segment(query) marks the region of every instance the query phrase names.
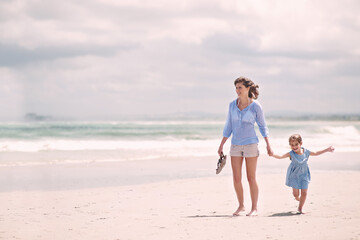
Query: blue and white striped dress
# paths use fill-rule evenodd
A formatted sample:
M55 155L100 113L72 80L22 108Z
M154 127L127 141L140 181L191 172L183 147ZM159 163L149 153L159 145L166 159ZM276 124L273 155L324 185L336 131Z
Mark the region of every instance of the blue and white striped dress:
M304 148L303 147L304 153L301 155L299 155L292 150L290 153L290 158L291 162L289 167L288 167L286 179L286 185L293 188L298 189L307 189L311 179L310 171L308 165L308 159L310 155L310 151Z

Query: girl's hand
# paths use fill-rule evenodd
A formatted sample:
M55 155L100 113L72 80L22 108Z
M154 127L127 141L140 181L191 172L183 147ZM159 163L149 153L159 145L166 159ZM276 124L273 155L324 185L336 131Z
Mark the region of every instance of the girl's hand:
M332 146L331 146L327 148L327 151L330 152L334 152L335 148Z
M267 145L267 151L269 156L273 156L273 152L270 146L271 145Z

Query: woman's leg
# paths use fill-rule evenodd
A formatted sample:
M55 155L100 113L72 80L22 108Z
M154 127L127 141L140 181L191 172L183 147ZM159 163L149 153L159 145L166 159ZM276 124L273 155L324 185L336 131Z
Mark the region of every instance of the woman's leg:
M300 194L299 189L292 188L293 190L293 195L295 198L295 200L300 201L299 194Z
M232 156L231 159L232 170L233 174L233 178L234 186L237 197L239 203L239 207L238 208L233 214L234 215L239 215L241 211L243 211L245 210L244 203L243 188L241 180L242 176L242 169L243 157L236 157Z
M246 162L246 166L247 178L249 183L251 199L252 201L252 206L251 211L246 215L249 216L253 216L257 215L257 209L258 193L259 191L256 179L256 175L257 161L258 157L247 157L249 158L245 158Z
M302 209L306 199L307 195L307 189L301 189L301 193L299 205L298 210L299 213L303 213Z

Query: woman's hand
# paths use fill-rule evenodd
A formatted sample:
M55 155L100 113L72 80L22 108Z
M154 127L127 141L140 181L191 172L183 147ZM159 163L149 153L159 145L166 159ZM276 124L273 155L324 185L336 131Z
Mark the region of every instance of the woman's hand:
M224 146L220 145L218 150L218 154L219 156L223 155L223 147Z
M223 154L223 146L227 140L226 136L225 138L224 136L220 144L218 151L218 155L221 157Z
M270 145L269 138L268 137L264 137L265 143L266 141L267 148L267 152L269 156L272 156L274 154L272 150Z

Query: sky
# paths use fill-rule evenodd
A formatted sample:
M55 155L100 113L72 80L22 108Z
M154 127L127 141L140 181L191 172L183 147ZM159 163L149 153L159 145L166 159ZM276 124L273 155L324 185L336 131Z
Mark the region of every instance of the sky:
M164 0L79 0L75 1L41 0L0 0L0 108L0 120L21 120L26 113L35 113L61 119L119 119L124 116L172 116L195 113L226 114L229 102L236 98L233 82L239 76L249 77L259 86L259 100L266 114L306 113L319 114L360 114L359 94L360 82L360 0L314 0L310 1L250 0L184 0L180 1Z

